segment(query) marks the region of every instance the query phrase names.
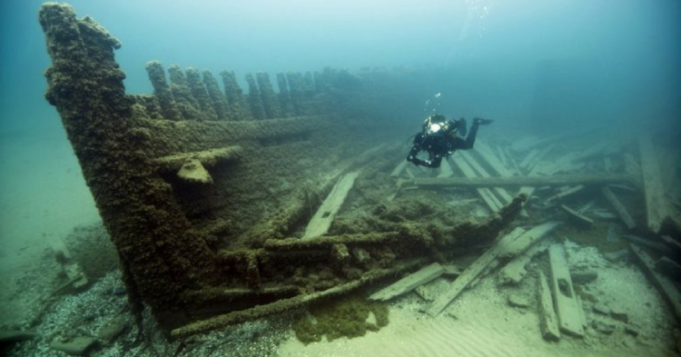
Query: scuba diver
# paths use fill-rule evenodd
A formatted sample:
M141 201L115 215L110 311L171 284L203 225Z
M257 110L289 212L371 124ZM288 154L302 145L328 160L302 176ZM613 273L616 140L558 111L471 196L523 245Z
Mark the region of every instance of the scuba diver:
M467 150L473 148L477 132L480 125L488 125L494 121L490 119L474 118L472 126L467 134L467 128L466 121L463 117L459 121L451 120L447 121L443 115L431 115L424 120L422 132L415 134L412 148L406 160L411 162L417 166L424 166L432 168L438 168L443 158L452 154L457 150ZM429 159L425 160L417 158L417 154L423 150L427 151L429 155ZM461 138L465 135L465 139Z

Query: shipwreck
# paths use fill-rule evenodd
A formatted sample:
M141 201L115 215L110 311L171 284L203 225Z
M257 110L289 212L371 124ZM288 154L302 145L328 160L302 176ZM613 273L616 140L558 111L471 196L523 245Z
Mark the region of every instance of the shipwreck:
M426 313L434 317L489 266L520 255L520 270L533 257L523 252L558 226L561 222L532 223L533 229L506 230L518 215L529 216L523 206L539 186L551 187L550 195L535 205L582 225L594 224L588 216L593 203L578 208L568 206L566 199L587 188L603 194L629 229L675 237L679 231L678 199L666 194L658 174L651 141L640 140L641 166L631 154L614 155L609 144L568 153L556 159L542 160L560 153L550 139L517 141L512 148L476 142L476 153L462 153L454 168L445 160L436 176L406 167L404 147L386 144L395 137L389 116L371 111L382 103L395 103L403 98L392 89L409 86L415 77L432 76L431 69L372 69L358 74L330 68L315 72L260 73L245 75L248 91L242 89L234 71L214 73L150 61L146 66L154 94L136 95L125 93L124 75L113 54L122 44L92 18L77 18L72 6L47 2L40 10L39 20L45 34L52 65L46 70L48 102L56 107L104 223L118 254L129 301L140 323L142 308L148 307L169 338L180 338L304 306L421 268L421 273L404 283L412 288L446 270L435 265L467 250L493 246L452 284L452 288L433 303ZM482 220L452 219L421 203L399 198L407 190L436 190L453 187L474 191L492 214ZM645 213L632 216L608 186L624 184L644 190ZM609 150L603 171L580 172L582 161ZM562 270L562 250L557 247L549 249ZM514 160L511 149L526 156L522 161ZM563 329L581 330L580 321ZM518 194L508 192L509 187L521 188Z

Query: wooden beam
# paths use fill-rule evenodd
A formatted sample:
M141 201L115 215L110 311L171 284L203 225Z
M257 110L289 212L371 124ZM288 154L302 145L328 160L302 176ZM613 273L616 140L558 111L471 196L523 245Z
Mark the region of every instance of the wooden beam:
M359 173L357 172L353 172L344 175L337 183L322 204L306 227L305 233L302 239L306 240L326 234L336 214L344 202Z
M542 240L532 246L524 252L514 258L501 269L498 274L498 279L501 284L509 284L514 285L520 283L527 273L525 266L531 261L533 257L547 250L552 243L551 241L542 239Z
M589 226L593 225L593 220L587 217L572 209L565 205L561 205L561 208L566 212L572 217L576 219L580 222Z
M672 281L655 271L655 264L653 260L642 248L635 244L630 243L630 248L641 264L645 273L649 276L654 286L658 289L670 306L675 315L677 322L681 324L681 294Z
M659 232L668 214L667 202L664 194L665 190L663 185L661 172L653 144L650 136L644 135L638 139L641 167L641 171L645 197L647 218L647 225L650 230L655 233Z
M607 200L612 204L615 210L618 214L627 227L628 229L632 229L636 227L636 223L629 214L625 207L623 206L617 198L607 186L602 187L602 191Z
M488 188L476 188L476 190L480 196L487 205L492 212L496 212L503 206L496 198ZM459 168L468 179L472 179L477 178L477 176L472 168L462 159L458 160L454 160L455 165ZM445 179L439 179L442 180L447 180Z
M368 300L379 301L385 301L406 293L439 277L444 273L444 268L438 263L434 263L399 280L385 288L378 291L369 296Z
M468 152L461 152L461 155L467 163L477 171L478 175L483 178L492 177ZM498 187L494 187L490 190L495 193L503 206L509 203L513 200L512 196L503 188Z
M546 203L551 203L554 201L562 199L564 197L571 195L580 191L585 188L585 186L581 184L566 189L546 199Z
M474 152L488 164L499 176L504 177L510 177L514 176L512 172L506 167L496 155L492 149L482 140L478 139L475 144L475 148Z
M560 225L562 224L562 222L554 221L550 221L534 227L524 233L519 237L512 241L505 244L499 248L498 254L500 258L512 258L522 253L526 250L533 244L543 238Z
M249 309L236 311L225 314L212 317L194 322L190 324L172 330L170 334L172 338L182 338L197 334L203 333L230 325L263 317L279 313L306 305L326 297L336 296L348 293L366 284L417 266L426 263L425 258L421 258L411 260L389 269L378 269L370 272L357 279L333 287L325 290L309 294L300 295L287 299L283 299L264 305L259 305Z
M406 160L402 160L395 168L390 175L392 177L396 178L402 175L402 174L407 166L408 163L410 163Z
M450 177L454 175L454 173L451 166L450 166L449 162L446 158L442 160L439 174L436 176L439 178L443 178Z
M583 312L578 300L572 284L571 278L563 246L560 244L554 244L549 249L549 256L552 278L552 291L559 322L560 331L578 337L583 337L585 321L583 319Z
M441 178L418 178L414 179L414 184L421 187L430 187L434 188L443 187L474 187L478 188L485 187L504 186L552 186L575 185L581 184L586 185L601 185L611 183L628 183L633 179L631 176L618 174L584 174L574 175L560 175L544 177L537 176L529 177L490 177L486 178L470 177L463 178L459 177ZM461 160L453 160L457 163Z
M561 334L558 325L558 319L555 312L551 293L546 277L543 272L539 269L538 278L538 297L540 309L540 326L543 338L550 341L559 341Z
M456 297L484 271L493 263L504 246L511 243L526 231L519 227L500 239L498 243L484 253L474 262L470 266L466 268L458 278L452 282L448 290L436 299L428 308L425 312L430 316L435 317L441 313Z

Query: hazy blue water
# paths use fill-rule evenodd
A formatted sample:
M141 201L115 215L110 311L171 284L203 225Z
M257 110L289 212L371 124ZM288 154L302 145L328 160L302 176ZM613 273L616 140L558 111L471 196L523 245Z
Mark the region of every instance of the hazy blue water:
M213 70L234 69L240 77L251 71L313 70L326 66L353 68L382 65L386 66L460 63L461 77L452 79L451 98L464 113L503 103L498 112L514 118L513 105L526 101L534 86L537 60L577 61L582 64L566 72L563 79L575 79L600 108L599 112L611 116L678 118L681 99L679 84L680 2L675 0L656 0L456 1L376 1L352 0L328 2L305 0L274 1L270 0L243 1L77 0L72 2L79 16L91 15L124 42L116 56L128 76L126 83L131 93L152 92L143 67L147 60L158 59L165 64L176 64ZM46 84L41 72L50 64L36 16L41 0L7 0L0 5L2 48L0 80L0 135L10 132L28 134L44 131L49 135L62 131L54 110L41 98Z
M448 67L451 78L438 78L432 92L442 92L441 112L446 115L484 116L496 119L493 130L533 123L534 117L551 117L540 129L547 133L582 126L607 124L608 129L630 135L659 129L678 136L681 113L681 0L516 0L366 1L260 0L250 1L72 0L79 17L90 15L124 43L116 57L127 75L126 84L129 93L152 93L144 66L149 59L218 72L223 69L234 70L241 81L246 73L263 70L268 72L317 70L327 66L354 69L366 66L418 66L428 64ZM89 222L97 215L57 114L42 97L47 85L42 74L50 63L37 17L41 0L8 0L0 2L0 241L38 241L44 232L63 236L83 216ZM395 108L400 112L419 113L402 117L406 137L419 129L427 96L413 99L413 108Z

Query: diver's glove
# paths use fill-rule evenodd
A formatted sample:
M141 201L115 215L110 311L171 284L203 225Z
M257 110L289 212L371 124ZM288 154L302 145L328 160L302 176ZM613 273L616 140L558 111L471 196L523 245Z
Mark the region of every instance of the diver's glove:
M492 123L494 121L491 119L476 118L478 117L474 118L473 123L479 125L488 125Z

